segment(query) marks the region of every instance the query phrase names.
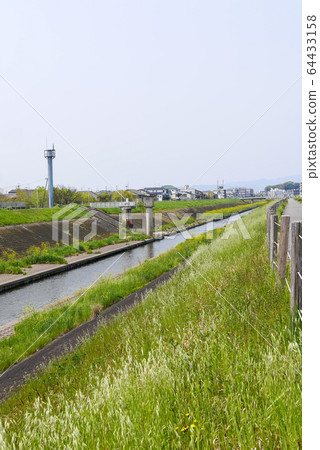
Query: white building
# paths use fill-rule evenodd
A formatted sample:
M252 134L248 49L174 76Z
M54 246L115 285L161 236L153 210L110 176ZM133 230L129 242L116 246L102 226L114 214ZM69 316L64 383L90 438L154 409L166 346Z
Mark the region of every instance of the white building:
M253 188L239 187L235 187L231 188L223 189L218 189L214 190L214 193L217 194L217 198L245 198L254 197L254 190Z
M273 199L275 199L287 197L287 192L285 190L276 188L271 188L269 192L268 190L268 198Z

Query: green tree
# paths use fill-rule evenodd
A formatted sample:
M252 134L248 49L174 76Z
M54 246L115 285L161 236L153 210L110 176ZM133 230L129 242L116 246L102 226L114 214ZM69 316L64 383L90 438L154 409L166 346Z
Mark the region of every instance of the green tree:
M24 202L27 208L29 208L33 206L32 203L32 193L27 191L23 189L17 189L16 192L16 194L13 200L13 201L20 202Z
M87 192L78 192L79 196L79 199L81 199L81 203L88 204L86 203L91 203L96 201L96 199Z
M112 194L112 201L120 201L118 202L125 201L126 201L127 198L130 201L134 201L137 199L137 195L131 192L132 191L121 190L117 190L119 191L114 191Z
M108 192L105 192L98 194L98 201L101 202L107 202L111 201L111 196Z
M0 194L0 202L8 202L9 200L9 198L5 195L1 193Z
M54 187L54 204L58 204L65 205L71 203L82 203L82 195L74 188L68 187L68 188L62 185L61 185L57 187Z
M48 201L48 194L45 190L44 186L38 186L33 192L31 195L31 199L32 207L37 207L41 208L43 202L43 207L47 207Z
M296 182L289 181L281 184L271 185L269 185L265 187L265 191L270 191L271 188L275 189L275 188L287 190L295 189L299 189L300 183Z
M212 199L213 197L213 191L209 190L207 193L207 197L208 199Z

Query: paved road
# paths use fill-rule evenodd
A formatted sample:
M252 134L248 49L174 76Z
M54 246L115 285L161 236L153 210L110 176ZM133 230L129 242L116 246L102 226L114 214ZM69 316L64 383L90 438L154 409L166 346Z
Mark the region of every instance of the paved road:
M293 199L289 199L286 207L284 211L284 215L289 215L291 218L290 222L297 221L301 221L302 219L302 204Z
M283 214L285 215L289 215L290 217L290 226L291 228L291 223L295 221L302 221L302 204L293 199L289 199L286 207ZM291 231L289 235L288 250L290 254L291 244Z

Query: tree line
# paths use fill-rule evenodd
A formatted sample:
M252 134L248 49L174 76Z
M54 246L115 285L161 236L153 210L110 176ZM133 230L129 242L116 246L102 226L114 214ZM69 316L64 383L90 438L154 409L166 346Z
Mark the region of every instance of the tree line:
M72 203L82 204L86 204L98 201L101 202L118 201L122 201L127 198L131 201L136 200L137 196L133 193L129 191L123 190L116 191L111 193L107 191L97 194L97 199L90 194L90 191L86 192L79 192L74 188L61 185L54 188L54 205L64 205ZM0 202L24 202L27 208L48 207L48 193L42 185L33 190L17 189L14 197L9 197L3 194L0 194Z

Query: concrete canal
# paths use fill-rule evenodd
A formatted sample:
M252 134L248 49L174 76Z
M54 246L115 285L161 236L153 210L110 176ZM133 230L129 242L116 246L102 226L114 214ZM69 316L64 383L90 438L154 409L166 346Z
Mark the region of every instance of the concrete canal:
M28 304L32 304L37 309L63 298L71 295L78 291L91 285L98 277L105 278L121 273L130 268L140 264L145 260L155 257L164 252L174 247L185 240L189 236L185 233L178 233L173 236L168 236L161 240L157 240L153 242L98 261L69 271L46 278L10 291L5 292L0 295L0 326L18 318ZM207 231L223 227L228 223L236 220L239 216L237 215L229 218L205 224L195 227L188 231L189 235L197 236ZM252 211L244 211L240 216L250 213Z

